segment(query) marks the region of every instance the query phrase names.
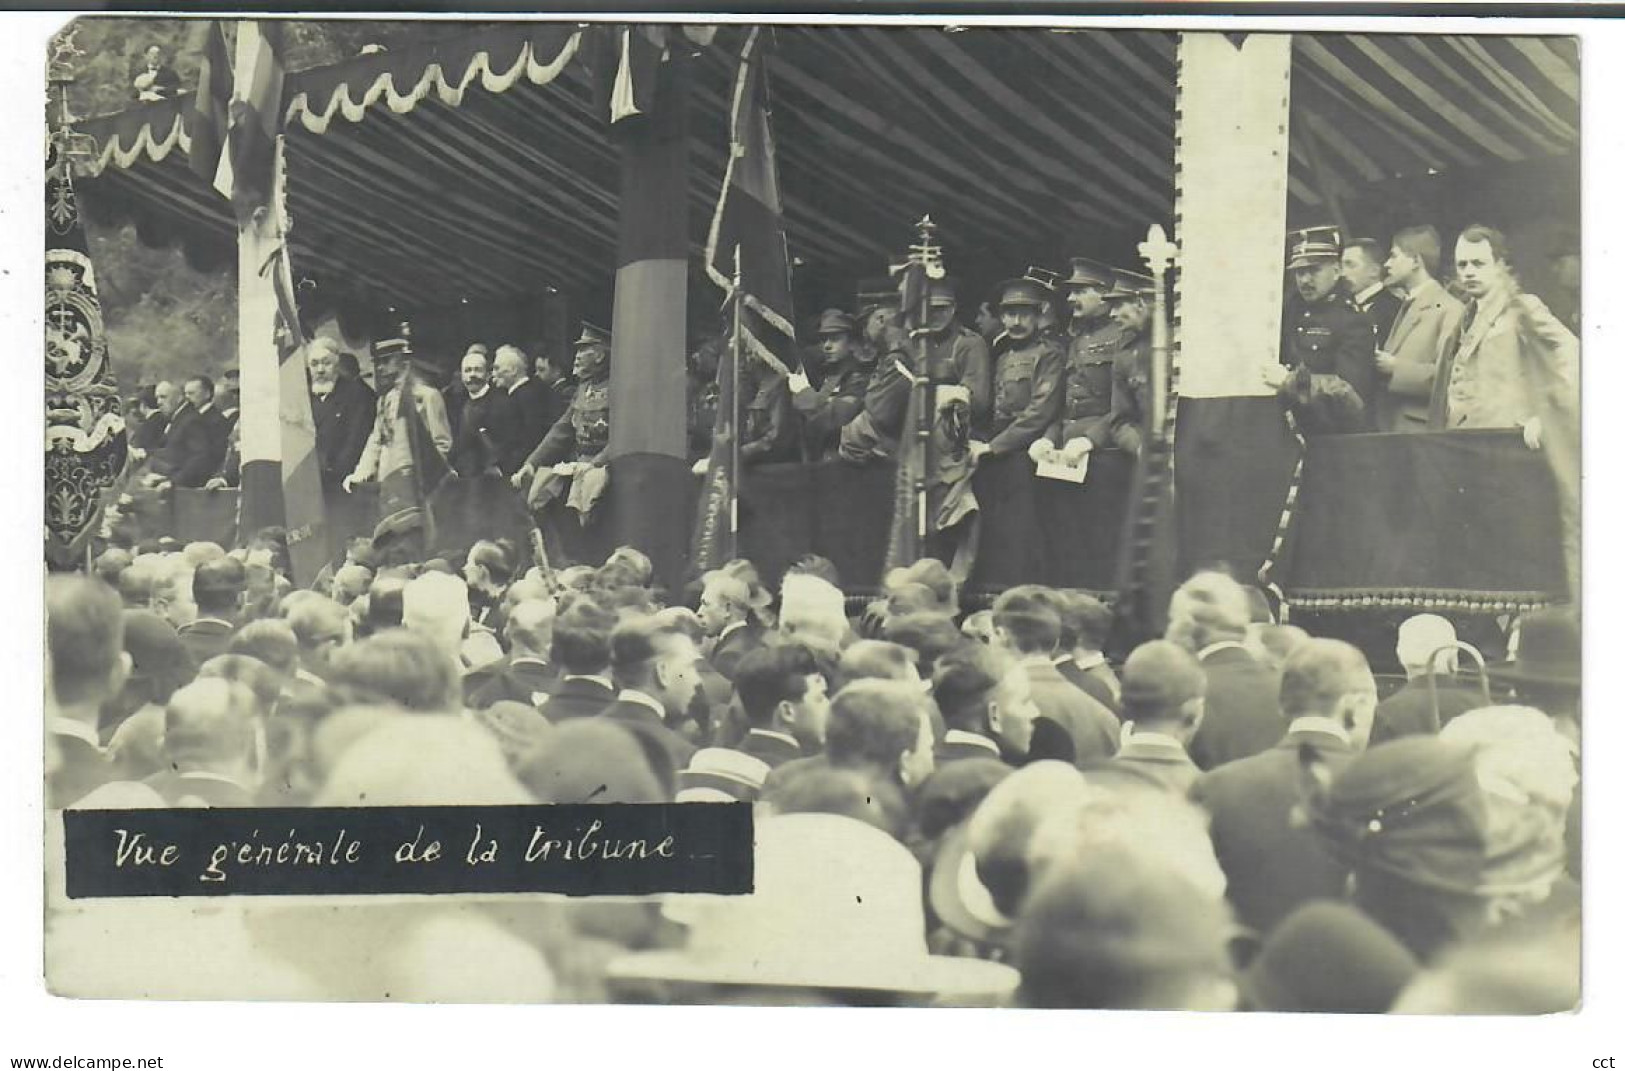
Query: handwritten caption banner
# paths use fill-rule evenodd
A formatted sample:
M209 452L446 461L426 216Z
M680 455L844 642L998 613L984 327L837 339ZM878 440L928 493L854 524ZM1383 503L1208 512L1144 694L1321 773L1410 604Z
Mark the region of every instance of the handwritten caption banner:
M106 897L271 896L549 892L575 896L674 893L748 894L753 888L753 831L751 806L741 803L689 803L473 807L290 808L64 811L67 893L70 898Z

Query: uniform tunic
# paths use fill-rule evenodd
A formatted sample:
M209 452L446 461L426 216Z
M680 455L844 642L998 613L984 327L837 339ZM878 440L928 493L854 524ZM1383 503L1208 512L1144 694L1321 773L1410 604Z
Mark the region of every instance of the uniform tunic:
M532 468L568 460L597 463L608 446L610 410L609 383L605 382L585 382L580 385L566 412L555 424L526 461Z
M1056 423L1064 397L1062 354L1054 343L1036 336L1022 342L1007 341L998 355L993 387L993 403L988 442L991 454L998 455L1023 452Z
M1051 437L1057 446L1064 446L1068 440L1087 436L1098 448L1108 445L1111 439L1114 360L1123 343L1123 331L1107 317L1083 325L1066 338L1065 396L1060 423Z
M401 384L396 384L379 399L373 428L353 474L360 482L376 478L381 482L392 473L413 461L401 406ZM449 453L452 443L452 435L443 398L439 391L420 382L412 381L413 399L435 448L443 456Z
M838 363L828 371L822 384L815 389L809 388L791 397L792 405L800 417L802 437L809 459L820 459L834 452L838 445L840 429L862 410L864 398L873 372L873 364L849 358Z
M1296 372L1280 388L1292 401L1306 434L1371 430L1371 409L1376 393L1375 342L1370 321L1336 294L1297 309L1288 337L1288 365Z
M1151 391L1151 349L1149 336L1142 332L1125 332L1122 345L1114 356L1112 374L1112 403L1110 419L1110 444L1137 455L1140 451L1150 409Z

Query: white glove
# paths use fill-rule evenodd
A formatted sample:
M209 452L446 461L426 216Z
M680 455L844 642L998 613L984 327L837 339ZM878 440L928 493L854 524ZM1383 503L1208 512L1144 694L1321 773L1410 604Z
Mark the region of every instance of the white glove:
M810 381L804 373L798 371L788 374L786 381L790 393L794 395L811 389Z
M701 458L693 464L692 471L694 475L702 477L708 473L709 465L709 458Z
M572 477L581 469L587 467L585 463L565 461L567 462L561 462L553 466L551 471L555 474L562 477Z
M1291 371L1284 366L1272 361L1261 369L1261 377L1265 385L1272 389L1277 389L1286 381Z
M1054 458L1056 449L1053 443L1048 438L1041 438L1034 441L1029 447L1027 452L1030 459L1037 464L1041 464Z
M534 475L535 469L527 463L522 465L520 469L515 472L511 478L511 483L514 488L522 490L531 477Z
M1533 417L1522 424L1524 444L1531 450L1540 450L1542 445L1542 425L1539 417Z
M970 457L973 461L990 452L990 446L987 442L975 440L971 440L968 444Z
M1061 456L1064 463L1070 466L1076 466L1085 455L1092 451L1094 444L1088 437L1084 436L1068 440L1062 449Z
M343 478L341 485L344 492L349 493L353 492L355 485L360 482L353 473Z

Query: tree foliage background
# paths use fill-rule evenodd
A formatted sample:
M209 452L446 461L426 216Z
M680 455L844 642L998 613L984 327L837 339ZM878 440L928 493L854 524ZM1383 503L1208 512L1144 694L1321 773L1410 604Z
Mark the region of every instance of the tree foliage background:
M87 235L101 293L111 359L122 390L128 395L138 386L202 371L214 376L237 365L235 269L204 274L189 267L179 249L143 246L132 224L110 229L91 223ZM67 91L71 114L82 117L112 114L135 103L131 82L135 68L148 46L159 45L179 76L183 93L195 90L209 19L81 17L74 21L75 45L82 53L73 64L75 79ZM285 26L285 63L290 72L327 64L355 55L371 43L394 49L467 31L467 23L353 20L287 20ZM228 40L234 37L234 25L227 22Z

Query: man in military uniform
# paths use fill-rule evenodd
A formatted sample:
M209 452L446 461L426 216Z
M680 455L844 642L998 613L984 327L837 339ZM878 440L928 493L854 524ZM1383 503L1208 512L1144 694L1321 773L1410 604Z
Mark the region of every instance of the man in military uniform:
M720 393L718 374L721 362L726 355L727 343L721 335L714 335L703 339L687 359L687 387L689 452L691 461L707 458L711 451Z
M420 417L435 449L443 458L450 453L453 438L442 393L409 372L418 362L409 340L403 337L373 343L374 373L383 392L379 397L372 430L354 470L341 481L344 491L350 491L355 484L376 479L382 484L395 471L414 463L405 423L406 412L403 408L403 395L409 390L412 403Z
M969 450L976 467L975 490L981 509L980 545L995 552L981 555L976 568L977 582L991 588L1045 580L1048 574L1046 562L1050 552L1041 519L1039 497L1028 449L1058 422L1064 394L1064 356L1060 344L1040 335L1040 313L1051 292L1038 280L1019 278L1001 284L997 300L1003 331L996 346L992 414L982 435L969 441Z
M575 342L574 376L580 384L568 408L512 477L513 486L522 489L530 485L529 500L533 509L539 511L562 490L565 479L591 473L604 463L609 441L610 402L609 390L610 338L602 329L584 323L581 334Z
M794 422L790 404L790 391L785 374L769 366L756 355L747 353L740 370L739 395L742 401L742 423L739 456L743 464L760 464L795 460L798 453Z
M1106 296L1114 287L1114 270L1096 261L1075 256L1070 277L1065 280L1066 298L1071 314L1064 342L1066 360L1062 422L1066 425L1055 444L1065 450L1069 441L1083 440L1093 446L1104 446L1110 441L1113 362L1122 344L1122 329L1114 322ZM1067 453L1074 463L1088 447L1078 446Z
M1291 239L1291 254L1287 266L1302 301L1290 324L1281 364L1267 368L1262 377L1292 407L1305 434L1370 431L1372 403L1376 388L1375 344L1370 322L1338 293L1340 236L1336 228L1323 226L1293 232Z
M823 357L824 381L816 390L803 372L789 376L792 405L800 416L802 440L809 459L822 459L837 448L841 428L861 411L865 392L874 369L874 351L867 347L860 349L855 335L856 323L848 313L831 308L820 314L817 332Z
M1023 453L1058 420L1062 399L1063 358L1056 344L1040 336L1041 310L1051 294L1041 282L1023 277L1005 282L1000 289L999 309L1004 330L996 355L991 417L984 427L986 438L971 440L972 456L992 455L999 456Z
M1090 416L1070 420L1063 408L1063 417L1051 435L1034 443L1030 453L1036 461L1055 453L1067 464L1076 464L1084 454L1096 448L1113 447L1138 455L1149 408L1150 366L1150 339L1148 329L1155 283L1149 276L1119 269L1114 271L1114 287L1104 295L1111 317L1119 332L1119 347L1112 357L1110 410L1104 420Z
M866 323L866 331L873 326L878 357L864 396L863 410L841 430L840 457L859 462L895 455L907 407L912 377L918 374L916 349L897 319L872 316ZM956 323L957 296L954 282L947 277L928 281L925 373L936 385L960 385L967 389L972 428L985 427L991 406L990 361L987 344L977 333Z

